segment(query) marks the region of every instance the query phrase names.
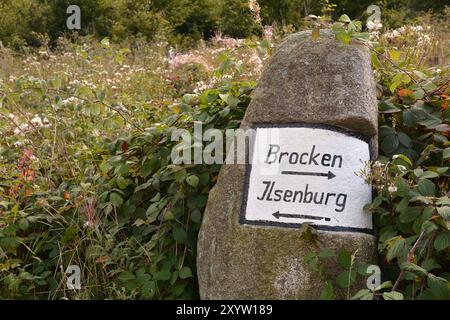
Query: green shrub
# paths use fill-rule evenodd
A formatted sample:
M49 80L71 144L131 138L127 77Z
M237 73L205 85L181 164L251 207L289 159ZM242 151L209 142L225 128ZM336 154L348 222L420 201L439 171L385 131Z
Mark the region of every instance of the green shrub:
M79 156L76 164L86 169L78 178L70 177L70 172L55 172L58 168L47 167L54 173L49 175L42 163L37 163L32 152L28 149L21 155L2 148L0 154L6 164L0 167L0 291L0 297L5 298L140 298L198 298L195 261L197 234L209 191L216 180L221 165L173 165L170 161L171 149L178 143L170 140L174 128L192 130L194 121L203 121L207 128L225 129L238 127L250 99L253 83L236 83L205 91L200 95L186 95L179 105L174 105L163 112L155 110L153 117L154 125L133 136L122 135L113 141L90 143L91 154L85 160ZM82 271L83 290L76 292L67 290L65 269L70 265L79 265ZM104 99L101 90L95 93L80 85L75 91L95 105ZM21 83L23 90L35 86L48 85L40 83ZM227 105L223 98L236 97L232 105ZM18 164L7 160L19 158ZM11 103L11 95L4 103ZM39 186L47 185L48 191Z

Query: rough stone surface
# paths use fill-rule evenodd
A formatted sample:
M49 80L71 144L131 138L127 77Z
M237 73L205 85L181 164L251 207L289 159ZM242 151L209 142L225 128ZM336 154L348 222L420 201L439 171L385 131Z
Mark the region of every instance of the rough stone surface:
M315 247L303 239L298 229L239 225L239 217L242 201L245 172L245 165L224 165L216 185L210 193L199 236L197 262L201 299L318 299L324 283L305 265L304 256ZM344 45L336 41L330 32L322 31L320 39L312 42L310 32L301 32L288 37L280 46L269 62L254 93L241 127L248 128L254 123L285 123L306 122L328 124L354 130L372 138L373 152L377 153L377 109L375 89L368 50L361 45ZM376 237L367 234L342 232L318 232L320 241L324 246L332 248L344 248L352 252L359 248L358 259L362 262L374 262L376 255ZM339 269L333 262L327 269L333 278Z

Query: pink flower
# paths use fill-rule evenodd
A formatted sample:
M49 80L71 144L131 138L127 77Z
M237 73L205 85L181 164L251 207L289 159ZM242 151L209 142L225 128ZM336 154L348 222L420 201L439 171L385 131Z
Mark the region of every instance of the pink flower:
M272 39L273 35L273 27L268 25L267 25L265 26L264 27L264 31L263 29L264 37L267 38L268 40Z

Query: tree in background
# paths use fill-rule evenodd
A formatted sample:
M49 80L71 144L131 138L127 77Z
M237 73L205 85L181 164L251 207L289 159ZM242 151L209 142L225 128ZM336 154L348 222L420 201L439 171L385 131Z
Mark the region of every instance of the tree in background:
M255 21L253 17L252 13L249 7L249 1L245 0L220 0L220 11L219 30L229 36L239 38L245 38L257 33L261 30L258 25Z
M45 3L41 3L35 0L5 0L0 2L0 40L4 45L8 45L16 49L28 45L36 46L40 45L39 39L35 33L44 33L47 31L48 19L48 15L45 14L49 11L49 6Z
M41 44L39 34L46 34L53 43L59 36L66 36L73 33L66 28L67 10L68 5L78 5L81 9L82 28L77 33L84 35L92 35L98 38L108 37L117 42L137 36L151 40L162 37L167 39L174 45L190 46L200 39L208 39L217 31L236 38L244 38L261 34L261 28L255 21L249 6L250 0L1 0L0 5L0 40L5 45L17 48L27 45L36 46ZM368 18L367 7L372 4L380 5L383 25L391 28L395 28L412 20L425 12L431 11L435 13L442 12L449 0L321 0L317 1L309 0L258 0L263 25L275 25L279 27L290 27L294 30L303 29L304 17L310 14L321 15L330 15L335 19L344 13L361 20Z

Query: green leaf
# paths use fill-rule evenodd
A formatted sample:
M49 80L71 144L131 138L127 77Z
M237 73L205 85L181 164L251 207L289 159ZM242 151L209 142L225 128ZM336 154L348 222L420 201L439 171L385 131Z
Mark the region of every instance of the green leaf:
M398 236L388 240L388 251L386 255L386 259L389 261L400 256L405 253L404 252L406 247L406 240L400 236Z
M120 273L119 278L121 281L126 282L132 280L136 279L135 278L135 276L132 272L128 271L124 271Z
M351 39L350 35L344 32L341 32L336 34L336 39L340 41L345 44L349 44L351 40Z
M405 270L406 271L415 272L425 276L429 273L425 269L413 263L409 262L403 262L400 266L400 268Z
M334 300L335 298L333 287L332 283L330 281L326 281L325 286L322 291L320 295L320 299L323 300Z
M422 80L426 80L428 79L426 74L425 74L422 72L417 70L413 70L413 72L416 76Z
M198 177L194 175L191 175L187 177L186 180L188 184L195 188L197 187L199 182L199 178Z
M128 185L128 180L121 176L120 176L119 177L118 176L116 180L117 186L121 189L125 189Z
M396 151L399 146L400 141L397 134L393 134L385 136L381 143L380 147L384 153L389 154L390 154Z
M406 134L402 132L398 132L398 136L400 144L407 148L410 147L411 143L411 138ZM405 155L404 158L407 158ZM410 160L409 162L411 162ZM411 165L412 167L412 164Z
M116 207L118 207L122 205L123 203L123 199L120 194L114 192L110 194L110 202Z
M409 195L410 189L409 185L405 180L400 178L401 179L396 180L395 185L397 188L397 194L402 197L406 197Z
M435 129L442 124L440 118L436 117L432 115L428 115L426 119L418 122L419 124L424 126L428 128L429 129Z
M436 262L433 258L428 258L422 262L421 267L428 271L428 272L432 270L441 268L441 265Z
M378 108L379 106L379 113L388 114L393 113L397 113L402 111L402 110L398 108L392 103L387 101L382 101L384 102L379 103Z
M411 78L407 75L403 73L397 73L392 79L390 87L391 92L394 92L397 88L399 86L402 84L408 84L411 80Z
M384 282L374 289L375 292L384 289L393 287L392 282L390 281L386 281Z
M173 236L174 240L178 243L183 243L185 242L187 238L187 234L185 230L183 228L179 227L175 227L173 231Z
M142 287L142 291L144 298L149 299L153 298L153 297L155 293L156 284L155 281L147 281Z
M416 107L412 107L403 111L403 121L406 127L413 127L417 126L418 123L428 118L428 115L423 108Z
M198 209L194 209L191 214L191 220L196 223L200 223L202 219L202 214L200 210Z
M420 181L419 182L417 187L420 194L424 196L435 196L435 187L434 183L429 180L425 179L424 179Z
M338 261L341 267L345 269L349 269L351 265L351 253L347 251L344 249L343 249L339 251L338 256Z
M434 223L430 221L427 220L426 222L425 220L421 227L421 230L425 231L426 234L429 234L434 231L438 229L438 226Z
M401 214L400 212L399 221L402 223L409 223L417 219L420 215L422 211L422 208L420 207L407 207L406 209L402 210Z
M329 248L325 248L323 249L319 252L318 256L322 258L328 258L335 257L335 254L333 250Z
M450 220L450 207L446 206L444 207L438 207L436 208L439 215L443 217L444 219L449 220Z
M336 279L336 285L340 288L347 288L351 286L355 283L356 279L356 272L348 270L339 274Z
M372 300L373 298L373 294L370 290L366 289L362 289L356 293L352 298L351 296L351 300Z
M374 68L378 70L381 69L382 69L382 65L378 57L377 53L372 53L371 56L371 61Z
M414 100L419 100L423 99L425 95L425 91L421 89L417 89L419 90L415 90L411 96L411 98L416 99Z
M351 20L348 15L344 14L339 17L339 22L348 23L352 22L351 21Z
M384 300L403 300L404 298L402 293L395 291L390 291L392 292L387 292L383 293L383 296Z
M228 105L233 108L237 106L239 104L240 100L236 97L233 96L229 94L219 94L220 98Z
M136 193L140 191L144 190L150 187L153 184L150 182L146 182L148 183L145 183L135 188L134 192Z
M98 103L93 103L95 104L92 104L89 110L90 115L100 115L101 111L101 107L102 105Z
M444 197L440 197L436 202L436 205L443 206L450 206L450 197L446 196L442 196Z
M443 159L447 159L450 158L450 147L448 148L446 148L443 152Z
M439 277L436 276L432 274L428 274L428 276L427 283L433 296L436 300L449 300L450 296L450 287L449 283L446 279Z
M406 156L402 154L398 154L400 155L394 155L393 157L395 165L396 164L402 164L403 161L409 168L411 168L413 167L412 161ZM399 133L399 140L401 140L401 136Z
M183 267L179 272L179 276L181 279L185 279L193 276L192 273L191 269L188 267Z
M397 204L396 208L396 212L401 212L407 209L409 204L409 200L408 198L404 198Z
M389 55L391 59L395 62L399 60L401 56L401 53L399 51L393 50L389 50Z
M419 179L432 179L440 176L439 175L439 174L433 171L428 171L430 170L426 171L421 175L420 174Z
M450 231L446 231L444 232L439 234L436 238L434 242L434 247L437 251L441 251L447 249L450 245Z
M164 270L157 272L154 276L155 280L166 281L170 280L172 273L170 271L166 270Z
M77 89L77 93L80 97L84 98L83 97L87 98L94 97L94 93L93 93L92 89L87 86L82 86Z
M157 202L161 200L161 194L159 191L155 196L150 199L150 202Z

